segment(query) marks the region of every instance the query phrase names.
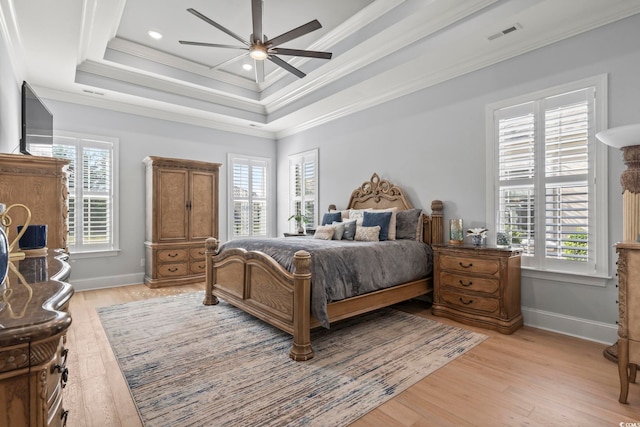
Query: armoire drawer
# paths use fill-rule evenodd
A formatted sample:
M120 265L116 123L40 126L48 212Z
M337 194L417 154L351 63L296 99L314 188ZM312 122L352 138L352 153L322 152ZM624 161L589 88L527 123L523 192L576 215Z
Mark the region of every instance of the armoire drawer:
M196 274L205 274L206 270L206 262L207 261L204 260L200 261L191 261L190 266L191 273Z
M188 268L188 262L182 263L175 263L159 264L157 268L158 275L163 277L180 276L187 274Z
M188 253L186 249L165 249L157 251L157 258L159 262L166 262L187 261Z
M193 260L204 260L205 258L205 250L204 245L203 243L202 247L194 248L190 249L190 258Z

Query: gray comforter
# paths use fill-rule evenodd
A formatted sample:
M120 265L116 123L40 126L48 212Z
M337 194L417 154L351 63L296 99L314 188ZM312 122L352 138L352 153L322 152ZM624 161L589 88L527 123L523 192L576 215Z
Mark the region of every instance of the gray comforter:
M297 250L307 250L311 255L311 312L323 327L330 328L326 308L328 303L431 276L432 270L432 250L429 245L413 240L400 240L376 242L364 242L344 240L325 240L294 237L289 238L238 239L224 243L220 248L220 252L230 248L241 248L251 251L259 251L268 255L289 271L293 273L293 256Z

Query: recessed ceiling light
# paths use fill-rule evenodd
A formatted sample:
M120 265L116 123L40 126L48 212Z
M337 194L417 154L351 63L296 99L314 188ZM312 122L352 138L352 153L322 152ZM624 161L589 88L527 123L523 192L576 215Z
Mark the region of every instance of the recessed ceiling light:
M243 69L247 71L249 71L253 69L253 66L252 65L248 63L244 63L242 66Z
M154 39L157 40L161 39L163 36L162 34L158 32L153 30L149 30L148 33L149 36Z

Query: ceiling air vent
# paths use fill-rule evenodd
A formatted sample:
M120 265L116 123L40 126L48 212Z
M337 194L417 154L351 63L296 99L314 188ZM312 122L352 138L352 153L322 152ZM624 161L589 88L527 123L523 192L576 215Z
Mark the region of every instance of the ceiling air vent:
M488 37L488 40L492 41L504 35L506 35L522 28L522 26L518 23L515 24L503 30Z

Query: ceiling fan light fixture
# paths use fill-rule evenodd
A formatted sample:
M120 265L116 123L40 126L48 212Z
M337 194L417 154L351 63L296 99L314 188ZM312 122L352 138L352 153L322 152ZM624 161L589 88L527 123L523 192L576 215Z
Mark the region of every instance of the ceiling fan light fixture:
M255 44L250 47L249 51L249 55L252 59L261 61L267 59L268 56L267 49L264 45L260 44Z

